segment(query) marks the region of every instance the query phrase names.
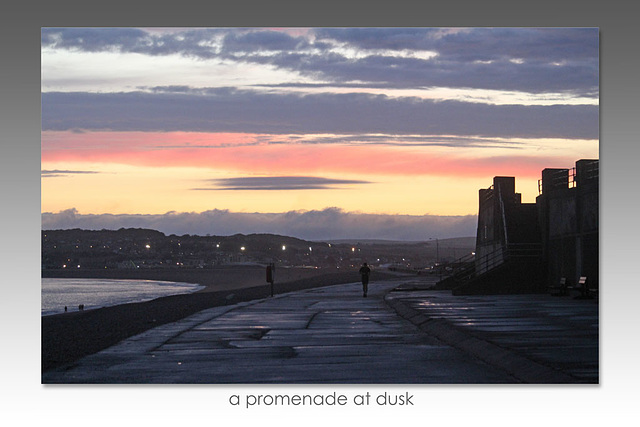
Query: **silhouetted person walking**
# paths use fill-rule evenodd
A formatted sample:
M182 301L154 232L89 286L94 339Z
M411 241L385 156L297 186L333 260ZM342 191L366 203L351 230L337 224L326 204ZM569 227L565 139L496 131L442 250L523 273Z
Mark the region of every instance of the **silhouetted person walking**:
M368 287L369 277L371 270L367 265L367 263L363 263L363 266L360 268L359 273L361 274L361 278L363 287L363 297L367 297Z

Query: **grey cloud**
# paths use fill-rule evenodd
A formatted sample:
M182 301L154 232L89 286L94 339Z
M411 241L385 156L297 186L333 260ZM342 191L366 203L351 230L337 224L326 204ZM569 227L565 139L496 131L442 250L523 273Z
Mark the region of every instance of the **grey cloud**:
M95 174L99 172L93 171L88 171L66 170L42 170L41 173L41 177L46 178L55 177L59 177L76 174Z
M332 40L363 49L418 50L437 51L439 58L470 62L478 60L494 60L502 58L519 58L527 60L557 61L564 60L598 59L599 51L599 30L595 28L457 28L448 30L439 28L325 28L314 31L318 40Z
M475 28L449 32L435 28L346 28L313 29L315 40L308 39L266 29L186 29L181 32L153 34L140 30L122 28L90 29L42 29L42 46L90 51L111 50L156 55L178 54L207 59L216 57L268 64L336 82L363 81L381 87L443 86L526 91L535 93L554 92L597 93L599 82L599 34L597 28L576 29L572 28ZM337 43L344 43L349 47L366 50L425 50L437 52L438 56L430 60L374 55L358 59L344 56L331 49ZM213 40L220 36L223 41L219 47L211 46ZM513 64L512 59L524 60L523 64ZM475 61L493 61L489 64L480 64ZM273 55L263 55L265 50L271 51Z
M223 52L233 54L237 52L242 52L260 50L292 50L304 48L309 46L307 41L299 37L293 37L283 32L271 31L252 31L248 32L230 32L225 35Z
M143 30L128 28L43 28L41 32L41 43L43 47L80 50L89 52L108 51L128 52L152 55L158 55L181 54L187 56L193 56L201 58L211 58L217 56L216 52L204 42L210 41L217 35L227 30L214 29L185 29L184 31L153 34Z
M115 28L43 28L41 32L41 43L43 47L80 50L92 52L101 51L110 51L130 52L154 55L180 54L202 58L209 58L220 55L214 46L218 37L222 39L221 56L260 50L290 50L307 47L308 43L303 37L293 37L285 33L266 29L244 28L203 28L193 29L185 28L180 31L160 32L150 32L140 29L113 27Z
M43 28L41 31L41 45L44 47L50 47L72 49L76 49L91 52L110 50L114 49L128 51L134 51L148 45L145 41L149 39L144 31L138 29L124 28Z
M376 145L383 146L420 146L459 147L463 146L474 147L510 149L517 149L525 143L511 140L502 140L495 138L464 137L452 136L434 136L396 135L386 134L382 135L374 134L358 134L356 135L303 136L295 135L257 135L247 142L221 143L213 145L194 145L188 143L173 145L159 145L154 148L165 149L178 149L182 150L189 149L197 150L208 149L218 149L232 147L245 147L263 145L281 145L302 143L310 145L315 144L365 145L370 146Z
M321 39L335 40L356 48L375 51L382 49L399 50L424 50L437 52L437 58L428 60L385 56L377 54L356 60L328 52L318 55L301 52L284 51L275 56L249 55L243 59L266 63L339 82L360 80L387 87L442 86L524 91L538 93L555 91L566 92L571 91L584 95L597 91L599 80L599 35L597 29L554 29L550 28L528 29L501 28L495 29L469 29L435 37L443 31L437 29L352 28L348 29L317 29L315 35ZM512 63L514 59L523 60L522 64ZM477 61L493 61L490 63L478 63Z
M365 49L384 49L397 50L408 49L412 50L421 49L428 49L433 46L431 40L434 35L438 34L440 30L436 28L410 28L321 28L314 31L317 40L332 40L345 43Z
M535 61L551 62L556 61L567 61L571 62L588 61L597 61L599 54L599 30L595 28L487 28L479 28L468 32L450 33L438 40L437 47L451 58L470 60L488 60L502 58L520 58L530 62Z
M42 230L78 228L92 230L129 228L148 228L157 230L167 234L225 235L259 233L271 233L311 240L356 239L423 240L430 238L441 238L474 236L476 231L477 217L473 215L463 216L401 215L364 214L353 212L347 212L337 208L328 208L323 210L303 211L292 211L281 213L239 213L216 209L199 213L182 213L172 212L155 215L129 214L118 215L108 214L80 214L75 208L56 213L42 213Z
M447 135L497 137L546 137L598 139L599 106L581 105L524 106L520 105L494 105L448 101L437 102L412 98L391 98L381 95L357 94L282 95L225 89L210 91L208 95L173 93L156 94L139 92L121 93L42 93L42 130L88 129L93 130L239 132L281 134L298 133L388 134L405 135Z
M409 136L387 135L372 135L360 134L362 135L344 136L334 136L312 137L305 140L305 144L350 144L357 145L361 144L372 145L395 146L429 146L452 147L458 147L462 146L491 148L495 147L516 149L523 144L515 141L501 141L496 139L467 137L445 136ZM274 140L267 143L272 144L285 144L289 141L282 141Z
M155 93L187 93L198 92L188 86L182 85L169 85L171 86L166 86L144 87L140 87L141 90L147 89Z
M332 189L342 185L366 184L371 182L359 180L350 180L332 179L317 177L293 176L281 176L277 177L239 177L220 179L216 179L209 181L216 186L212 188L199 188L196 190L298 190L321 189Z
M256 56L243 58L260 63L265 63L297 71L304 74L338 82L351 81L365 81L376 87L401 88L431 87L474 88L483 89L521 91L533 93L564 92L585 95L598 90L599 74L597 58L587 63L569 63L558 65L548 62L533 62L518 64L504 58L488 64L465 61L456 61L451 59L425 60L414 58L405 58L370 56L356 61L337 55L316 56L286 53L271 57Z

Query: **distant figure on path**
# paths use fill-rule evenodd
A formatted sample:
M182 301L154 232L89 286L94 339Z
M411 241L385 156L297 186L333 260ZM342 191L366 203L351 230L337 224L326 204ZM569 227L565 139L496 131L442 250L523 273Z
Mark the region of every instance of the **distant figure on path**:
M359 273L361 274L361 278L363 287L363 297L367 297L368 287L369 277L371 270L367 265L367 263L363 263L363 266L360 268Z

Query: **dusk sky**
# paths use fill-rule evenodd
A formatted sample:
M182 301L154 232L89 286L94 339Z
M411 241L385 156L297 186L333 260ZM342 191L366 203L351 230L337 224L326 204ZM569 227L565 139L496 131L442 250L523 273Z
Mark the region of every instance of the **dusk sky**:
M479 189L490 187L494 176L514 176L523 202L534 202L542 169L549 167L569 168L582 158L599 158L599 31L595 28L183 28L43 28L41 50L42 130L42 229L143 227L178 234L278 233L309 239L366 238L417 240L475 235Z

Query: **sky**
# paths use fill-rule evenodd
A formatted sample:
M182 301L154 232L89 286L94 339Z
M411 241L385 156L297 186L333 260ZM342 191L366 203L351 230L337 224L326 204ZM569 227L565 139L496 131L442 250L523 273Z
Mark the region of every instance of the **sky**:
M347 238L405 240L474 236L477 224L478 190L490 187L494 176L514 176L523 202L534 203L542 168L572 168L578 159L599 158L599 33L597 28L43 28L41 43L42 130L41 135L41 200L43 229L79 228L92 229L132 227L152 228L170 234L228 235L238 233L276 233L313 240Z

